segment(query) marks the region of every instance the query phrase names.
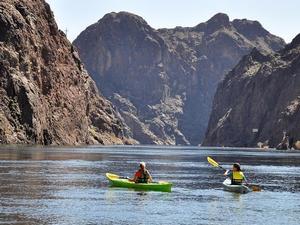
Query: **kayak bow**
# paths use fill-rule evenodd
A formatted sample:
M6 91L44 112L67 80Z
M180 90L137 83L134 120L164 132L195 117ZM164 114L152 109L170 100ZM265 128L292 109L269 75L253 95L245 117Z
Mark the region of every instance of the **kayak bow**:
M160 191L163 192L171 192L172 183L167 182L163 181L156 182L150 183L136 183L128 180L115 174L110 173L106 173L106 176L109 181L110 181L111 186L115 187L130 188L142 190Z

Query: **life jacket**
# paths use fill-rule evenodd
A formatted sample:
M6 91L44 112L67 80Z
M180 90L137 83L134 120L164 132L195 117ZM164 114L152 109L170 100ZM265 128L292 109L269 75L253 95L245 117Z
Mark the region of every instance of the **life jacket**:
M144 171L140 169L141 170L139 170L136 172L137 180L136 182L139 183L148 183L149 175L148 176L148 171L146 170Z
M242 184L243 180L245 179L244 175L242 171L232 171L232 176L231 183L234 184Z

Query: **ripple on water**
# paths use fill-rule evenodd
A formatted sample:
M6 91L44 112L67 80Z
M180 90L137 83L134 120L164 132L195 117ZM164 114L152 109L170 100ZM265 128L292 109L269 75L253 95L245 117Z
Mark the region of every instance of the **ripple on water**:
M299 224L300 216L300 153L266 152L251 150L247 152L240 149L215 150L184 147L169 148L156 146L122 147L118 146L101 148L94 146L81 148L49 148L1 149L0 154L0 224L28 224L32 225L41 224L126 224L228 224L264 224L268 225L281 224ZM105 177L105 172L113 172L128 176L132 175L136 169L139 161L146 161L155 179L173 181L173 189L172 193L149 192L118 188L110 188ZM230 168L231 162L240 161L250 182L260 184L263 188L262 192L250 193L245 196L222 191L223 171L210 167L206 161L208 155L212 156L219 161L226 167Z

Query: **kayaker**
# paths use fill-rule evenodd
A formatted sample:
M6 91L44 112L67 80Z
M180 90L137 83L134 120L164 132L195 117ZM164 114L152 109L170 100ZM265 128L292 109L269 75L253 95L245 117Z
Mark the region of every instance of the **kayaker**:
M241 167L239 163L234 163L232 167L232 170L225 170L227 171L223 174L226 176L230 178L231 178L231 184L234 185L239 185L243 183L244 182L246 182L246 178L241 170Z
M130 179L136 183L150 183L152 182L152 178L150 173L146 168L146 163L144 162L140 162L140 167L138 171L136 171L136 172L133 179Z

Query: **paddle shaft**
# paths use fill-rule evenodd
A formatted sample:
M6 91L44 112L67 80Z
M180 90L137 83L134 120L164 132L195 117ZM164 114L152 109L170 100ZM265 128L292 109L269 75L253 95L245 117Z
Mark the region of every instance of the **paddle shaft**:
M221 170L222 168L225 172L226 171L228 170L226 169L220 165L218 166Z
M131 179L129 177L119 176L120 179L129 179L127 180ZM152 183L160 183L157 181L151 181L153 182L149 182Z

